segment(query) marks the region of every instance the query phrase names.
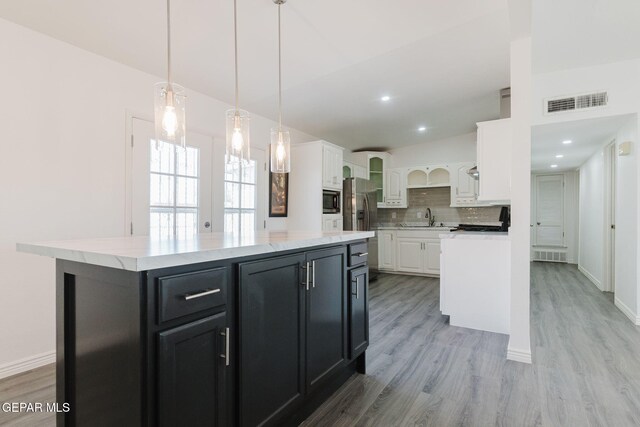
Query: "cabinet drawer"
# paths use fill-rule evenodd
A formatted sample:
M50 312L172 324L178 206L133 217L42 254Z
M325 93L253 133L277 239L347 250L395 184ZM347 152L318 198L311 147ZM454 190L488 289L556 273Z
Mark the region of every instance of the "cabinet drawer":
M218 268L167 276L158 278L158 317L160 323L216 307L225 305L227 298L227 268Z
M359 243L350 244L348 248L348 263L349 267L351 267L366 264L368 260L368 244L365 242Z

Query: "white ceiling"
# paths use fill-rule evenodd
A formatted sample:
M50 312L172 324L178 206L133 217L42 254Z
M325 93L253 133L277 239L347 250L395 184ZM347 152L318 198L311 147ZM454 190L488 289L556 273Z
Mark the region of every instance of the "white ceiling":
M582 165L586 160L610 141L631 115L620 115L593 119L565 122L536 126L532 128L532 164L531 168L533 172L548 172L574 170ZM564 140L571 140L572 144L564 145ZM557 170L549 167L553 164L558 164ZM561 153L564 157L559 159L555 156Z
M640 0L534 0L532 4L532 41L533 73L542 73L626 60L640 57Z
M353 149L369 147L398 147L474 131L474 122L496 118L499 114L498 90L509 85L509 19L506 0L403 0L392 2L361 0L340 1L336 0L311 1L291 0L282 9L283 35L284 121L288 126ZM20 24L146 72L165 75L165 9L162 1L15 0L0 2L0 17ZM233 102L232 0L181 0L172 2L172 23L175 81L229 103ZM276 119L277 63L277 9L271 0L238 0L241 106L256 114ZM420 124L430 128L424 135L415 131ZM384 93L392 97L390 102L382 104L379 99Z

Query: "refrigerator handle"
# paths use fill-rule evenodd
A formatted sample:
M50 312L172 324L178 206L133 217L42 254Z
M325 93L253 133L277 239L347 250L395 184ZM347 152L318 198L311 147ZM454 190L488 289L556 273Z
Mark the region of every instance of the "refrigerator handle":
M370 222L369 203L368 194L365 193L364 196L363 204L364 212L364 230L367 231L371 228L369 222Z

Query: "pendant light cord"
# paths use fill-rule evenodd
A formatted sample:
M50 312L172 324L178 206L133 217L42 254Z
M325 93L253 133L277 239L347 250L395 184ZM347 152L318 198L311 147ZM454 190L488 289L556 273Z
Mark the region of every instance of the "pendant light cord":
M282 74L281 69L282 71L281 46L281 4L278 4L278 60L279 96L279 130L282 131Z
M171 25L170 20L171 22L170 15L170 0L167 0L167 66L168 80L169 86L172 80L171 59Z
M237 0L234 0L234 38L235 60L235 104L236 114L238 114L239 98L239 94L238 71L238 47L237 24Z

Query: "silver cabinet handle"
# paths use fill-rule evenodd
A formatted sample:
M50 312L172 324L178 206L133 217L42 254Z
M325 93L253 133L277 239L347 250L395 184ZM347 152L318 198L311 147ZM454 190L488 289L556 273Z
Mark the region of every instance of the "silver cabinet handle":
M220 289L210 289L194 294L188 294L184 296L184 299L188 301L194 299L199 298L220 292Z
M230 328L226 327L224 332L221 332L221 335L225 337L225 353L220 355L221 358L225 359L225 366L229 366L230 364Z
M356 279L356 299L359 299L359 276L357 276Z
M306 262L306 266L302 268L304 268L306 272L306 276L305 285L307 291L309 290L310 272L310 267L309 262Z
M314 259L312 262L312 286L314 289L316 284L315 273L315 265L316 261Z
M358 253L354 254L354 256L361 257L367 256L368 254L368 252L363 252L365 253Z

